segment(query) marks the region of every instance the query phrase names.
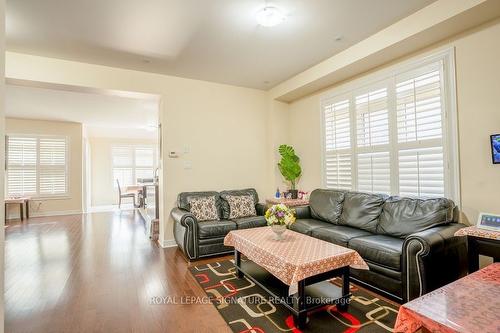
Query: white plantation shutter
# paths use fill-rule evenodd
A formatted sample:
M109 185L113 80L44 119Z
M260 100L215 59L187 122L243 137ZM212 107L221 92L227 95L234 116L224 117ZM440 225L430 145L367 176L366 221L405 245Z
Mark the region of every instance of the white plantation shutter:
M396 78L396 93L399 167L399 191L402 195L422 197L440 197L445 195L445 178L443 144L443 118L442 63L438 62L419 69L402 74Z
M358 154L357 169L358 167L358 190L366 192L383 193L389 194L391 192L390 171L390 157L389 152L379 152L377 153L366 153Z
M425 197L440 197L444 196L444 178L443 155L443 151L442 147L436 147L432 148L427 148L403 150L399 151L399 177L400 195L406 196Z
M325 162L326 166L325 167L326 172L325 179L327 188L344 189L352 189L351 164L351 156L348 154L340 154L332 153L326 155Z
M25 195L47 197L64 195L68 193L67 178L67 139L64 137L7 136L7 192L8 196Z
M133 163L133 151L131 147L125 146L116 146L112 147L112 158L113 166L124 166L131 167Z
M330 150L334 150L350 148L350 125L349 104L349 100L343 100L339 102L330 104L324 107L324 115L326 139L325 143L327 151Z
M65 138L39 138L39 194L43 196L46 195L60 195L67 192L67 167L66 165L67 143Z
M25 195L24 194L32 195L36 194L37 155L37 139L30 137L18 137L8 136L7 139L7 196Z
M324 160L325 180L325 184L327 188L352 189L351 160L351 156L350 152L351 142L350 117L350 104L349 99L341 99L340 101L327 103L323 107L323 117L325 136L324 146L326 151Z
M134 183L133 172L133 168L131 167L127 168L121 167L114 167L113 170L114 187L117 187L118 185L115 180L119 180L120 186L126 186L130 185Z
M116 180L118 179L121 186L125 186L135 184L138 178L154 178L155 152L155 148L151 146L121 145L112 147L113 173L113 186L117 188Z
M453 196L458 194L452 180L457 171L450 168L456 158L452 148L447 146L453 141L453 120L447 122L446 101L450 99L451 88L446 85L450 83L452 75L448 76L448 82L444 78L445 69L452 71L451 54L435 56L434 61L428 60L410 70L390 72L383 80L367 84L336 97L330 97L322 101L324 160L323 178L326 188L352 189L367 192L419 197L434 197Z
M389 129L388 104L388 99L387 88L383 88L367 93L355 97L356 120L357 126L357 143L358 147L364 147L388 144L389 142Z
M397 118L398 132L398 142L408 142L420 140L434 139L442 137L442 99L440 62L414 72L407 73L397 78L396 87Z
M356 149L357 163L357 189L361 191L379 193L391 193L391 187L389 142L390 140L389 131L388 88L381 88L379 83L371 89L367 89L365 93L355 94L354 101L354 106L356 117L356 136L357 145Z
M153 165L154 167L154 151L153 147L139 147L135 149L135 159L136 173L135 178L153 178L154 176Z

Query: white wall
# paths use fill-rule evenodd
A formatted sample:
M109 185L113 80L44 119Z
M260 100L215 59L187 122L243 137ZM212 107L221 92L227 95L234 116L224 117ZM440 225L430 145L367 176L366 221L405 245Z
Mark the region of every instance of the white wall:
M91 206L105 206L118 204L118 192L114 187L115 180L113 179L112 170L112 154L111 149L113 145L118 144L149 145L154 145L158 144L155 140L145 139L109 138L90 138L89 141L90 145L91 157L90 161L91 167L91 173L90 177L91 181ZM129 199L127 202L131 202Z
M69 193L67 197L63 198L43 200L34 200L30 202L30 212L31 216L57 214L67 212L76 213L82 211L82 173L83 169L82 162L83 153L82 146L82 124L76 123L52 121L7 118L5 128L7 135L12 134L29 134L52 135L58 135L67 136L70 142L69 153L69 166L68 170L69 174ZM19 217L18 207L9 207L9 216Z

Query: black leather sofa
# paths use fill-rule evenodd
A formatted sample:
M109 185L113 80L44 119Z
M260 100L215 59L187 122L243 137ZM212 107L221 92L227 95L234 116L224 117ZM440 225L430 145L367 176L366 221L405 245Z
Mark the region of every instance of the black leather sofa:
M359 284L377 291L399 302L406 302L464 276L467 271L467 249L464 237L454 237L454 233L465 225L457 223L458 212L453 202L443 198L426 200L392 197L382 195L356 192L318 189L311 192L309 206L295 207L297 218L291 229L320 239L356 250L368 264L371 270L361 270L351 269L352 279ZM259 216L233 220L229 220L229 207L223 196L229 194L252 194L257 204L258 200L257 192L252 189L217 192L188 192L179 194L176 208L171 213L174 220L174 237L179 247L190 261L209 256L233 253L233 248L223 246L223 238L231 230L265 226L266 222L264 218L265 207L262 203L255 206ZM197 222L193 215L189 213L189 201L193 196L216 196L216 204L219 210L220 221Z
M177 207L171 211L171 215L174 221L174 237L179 247L185 255L190 261L205 257L233 253L234 249L223 245L223 241L228 232L232 230L259 227L267 225L264 215L265 211L265 205L259 203L258 193L253 189L243 189L218 192L213 191L207 192L184 192L179 194L177 200ZM215 196L217 209L219 210L219 214L220 220L198 222L194 216L189 212L190 208L189 202L192 197L204 197L206 196ZM252 195L256 204L257 216L229 220L229 205L225 199L225 195Z
M455 237L454 233L465 225L457 223L458 211L453 202L443 198L427 200L395 197L357 192L319 189L311 192L310 205L296 208L297 219L290 229L327 241L356 250L368 264L370 270L351 269L352 279L361 285L378 291L400 302L406 302L444 285L465 275L467 271L467 249L464 237Z

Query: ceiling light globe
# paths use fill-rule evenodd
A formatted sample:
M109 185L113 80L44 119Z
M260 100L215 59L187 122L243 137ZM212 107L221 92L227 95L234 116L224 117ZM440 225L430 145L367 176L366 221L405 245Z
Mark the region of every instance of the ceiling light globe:
M258 11L256 15L256 19L258 24L265 27L272 27L277 25L281 23L285 20L285 16L281 10L273 6L267 6Z

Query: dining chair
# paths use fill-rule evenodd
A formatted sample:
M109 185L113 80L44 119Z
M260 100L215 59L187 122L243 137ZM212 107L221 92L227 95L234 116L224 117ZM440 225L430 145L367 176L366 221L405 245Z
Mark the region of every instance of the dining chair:
M119 196L119 203L118 205L120 209L121 205L122 198L132 198L133 200L134 207L136 207L135 198L136 193L126 192L122 194L122 192L119 180L117 178L116 180L118 188Z

